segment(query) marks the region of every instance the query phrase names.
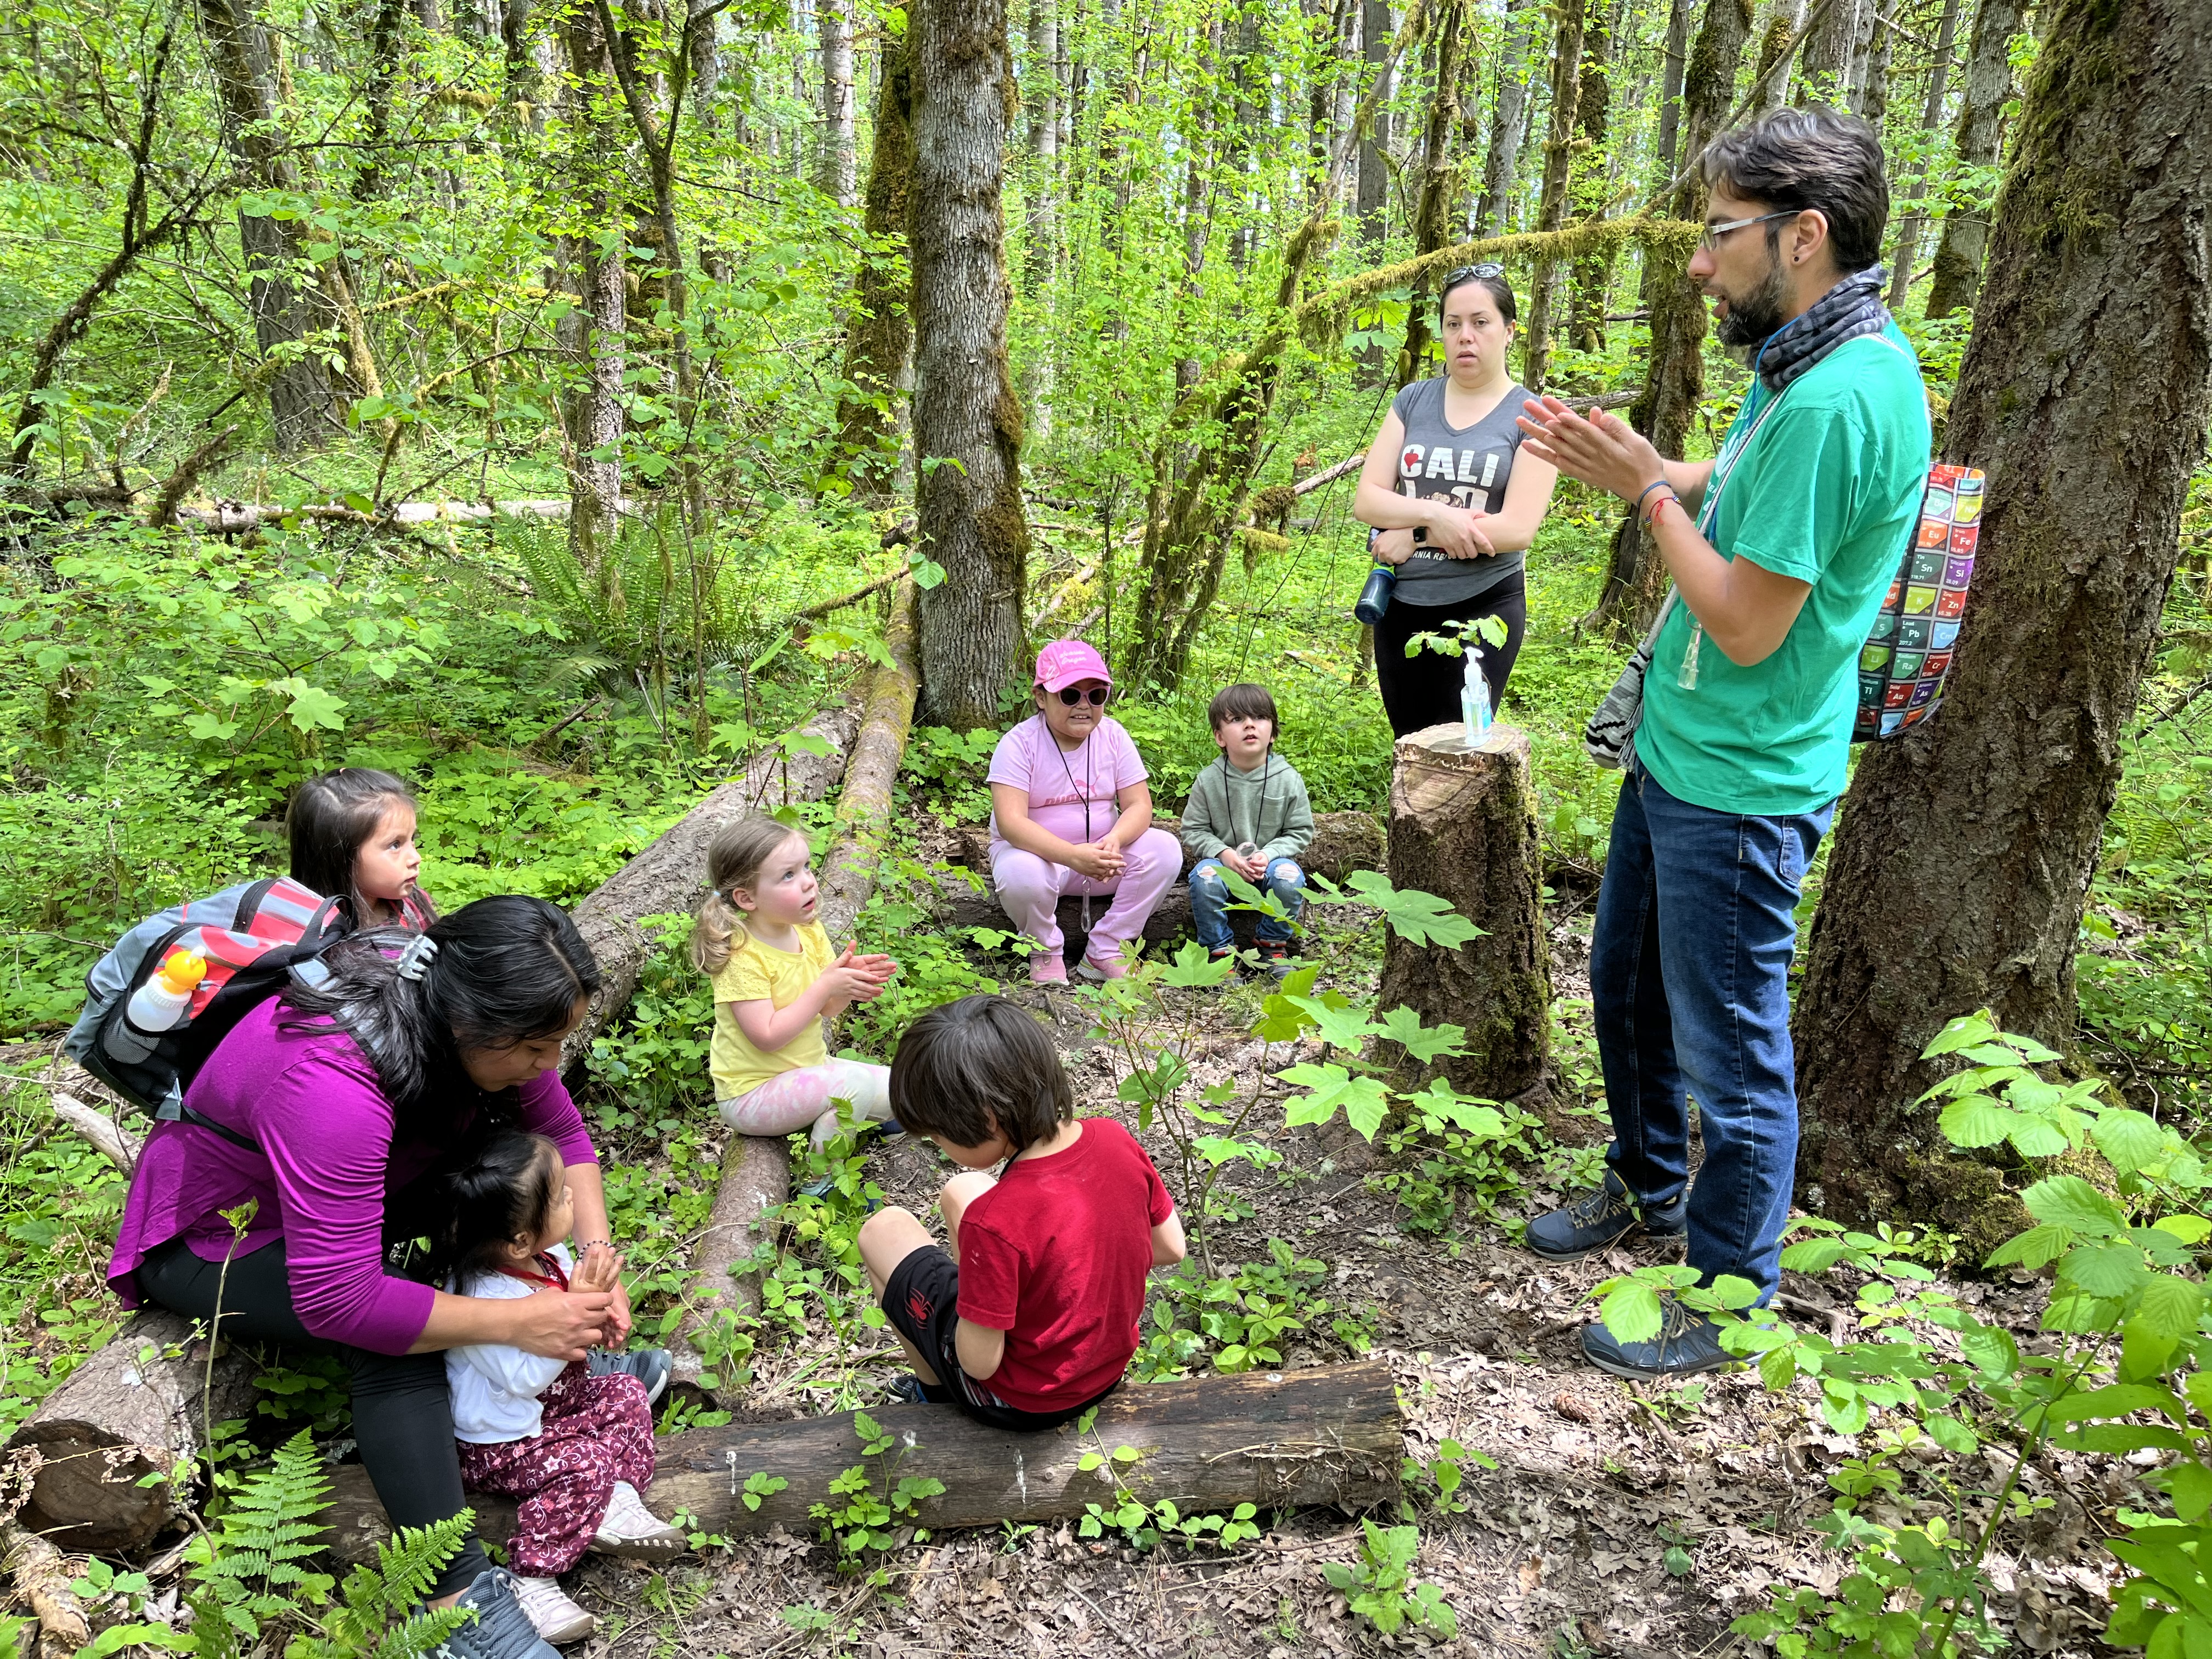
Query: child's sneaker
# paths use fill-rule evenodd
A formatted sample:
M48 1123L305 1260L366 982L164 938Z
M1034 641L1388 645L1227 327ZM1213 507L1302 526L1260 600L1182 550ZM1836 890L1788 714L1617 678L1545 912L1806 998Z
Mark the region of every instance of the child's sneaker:
M569 1598L552 1577L536 1577L517 1575L512 1583L514 1597L543 1641L568 1644L592 1636L597 1627L596 1618Z
M1225 961L1235 963L1238 954L1235 946L1231 945L1210 949L1208 952L1209 962L1216 963Z
M1064 960L1056 952L1031 956L1029 964L1029 977L1032 984L1066 986L1069 981Z
M1093 981L1118 981L1127 976L1128 964L1117 951L1111 957L1101 959L1090 955L1087 951L1078 969L1084 977Z
M646 1507L640 1493L629 1482L617 1481L607 1512L596 1531L590 1547L593 1553L636 1559L668 1559L683 1553L688 1547L684 1534L655 1516Z
M1261 970L1279 979L1290 971L1294 960L1289 944L1284 941L1262 939L1256 941L1256 948Z
M665 1391L673 1371L672 1356L664 1348L640 1348L617 1352L595 1347L587 1353L587 1369L590 1375L628 1374L637 1377L645 1388L647 1405L656 1403Z

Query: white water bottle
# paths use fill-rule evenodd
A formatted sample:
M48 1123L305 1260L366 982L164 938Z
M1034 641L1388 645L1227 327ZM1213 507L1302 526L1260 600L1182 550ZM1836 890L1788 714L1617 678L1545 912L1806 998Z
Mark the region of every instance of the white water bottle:
M1468 744L1474 745L1492 724L1492 712L1486 680L1483 675L1478 652L1471 647L1464 651L1464 668L1462 702Z
M206 960L196 951L179 947L166 958L154 975L133 994L126 1008L126 1020L141 1033L164 1033L181 1023L207 970Z

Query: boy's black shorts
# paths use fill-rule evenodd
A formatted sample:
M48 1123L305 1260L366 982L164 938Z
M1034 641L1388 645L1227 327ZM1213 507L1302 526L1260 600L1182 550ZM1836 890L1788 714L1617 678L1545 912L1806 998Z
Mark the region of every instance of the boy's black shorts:
M1049 1413L1033 1413L1010 1405L961 1370L955 1346L959 1267L942 1247L932 1244L911 1251L893 1268L880 1304L890 1323L928 1360L944 1382L920 1385L930 1403L953 1403L966 1415L989 1426L1026 1431L1050 1430L1075 1419L1118 1389L1120 1379L1100 1394L1073 1407Z

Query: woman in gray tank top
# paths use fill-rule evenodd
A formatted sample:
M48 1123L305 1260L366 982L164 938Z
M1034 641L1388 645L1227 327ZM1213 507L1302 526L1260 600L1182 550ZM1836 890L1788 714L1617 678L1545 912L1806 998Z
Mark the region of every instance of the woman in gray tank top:
M1513 381L1506 363L1516 314L1516 299L1499 264L1488 264L1455 269L1444 279L1438 329L1447 373L1401 390L1367 457L1358 489L1353 515L1375 529L1370 543L1376 562L1397 566L1398 578L1388 612L1375 629L1377 683L1395 736L1460 718L1463 660L1425 648L1408 659L1406 647L1418 634L1446 632L1446 623L1497 616L1508 629L1504 646L1478 647L1493 708L1500 699L1526 628L1523 557L1548 507L1558 474L1549 464L1520 453L1519 413L1528 393Z

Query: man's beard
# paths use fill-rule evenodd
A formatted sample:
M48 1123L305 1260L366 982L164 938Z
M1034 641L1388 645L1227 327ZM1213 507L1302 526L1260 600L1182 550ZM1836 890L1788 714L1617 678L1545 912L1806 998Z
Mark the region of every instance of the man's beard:
M1757 348L1778 331L1785 321L1785 307L1790 297L1790 276L1777 258L1759 286L1747 296L1723 295L1728 301L1728 313L1717 320L1717 333L1723 345L1738 348Z

